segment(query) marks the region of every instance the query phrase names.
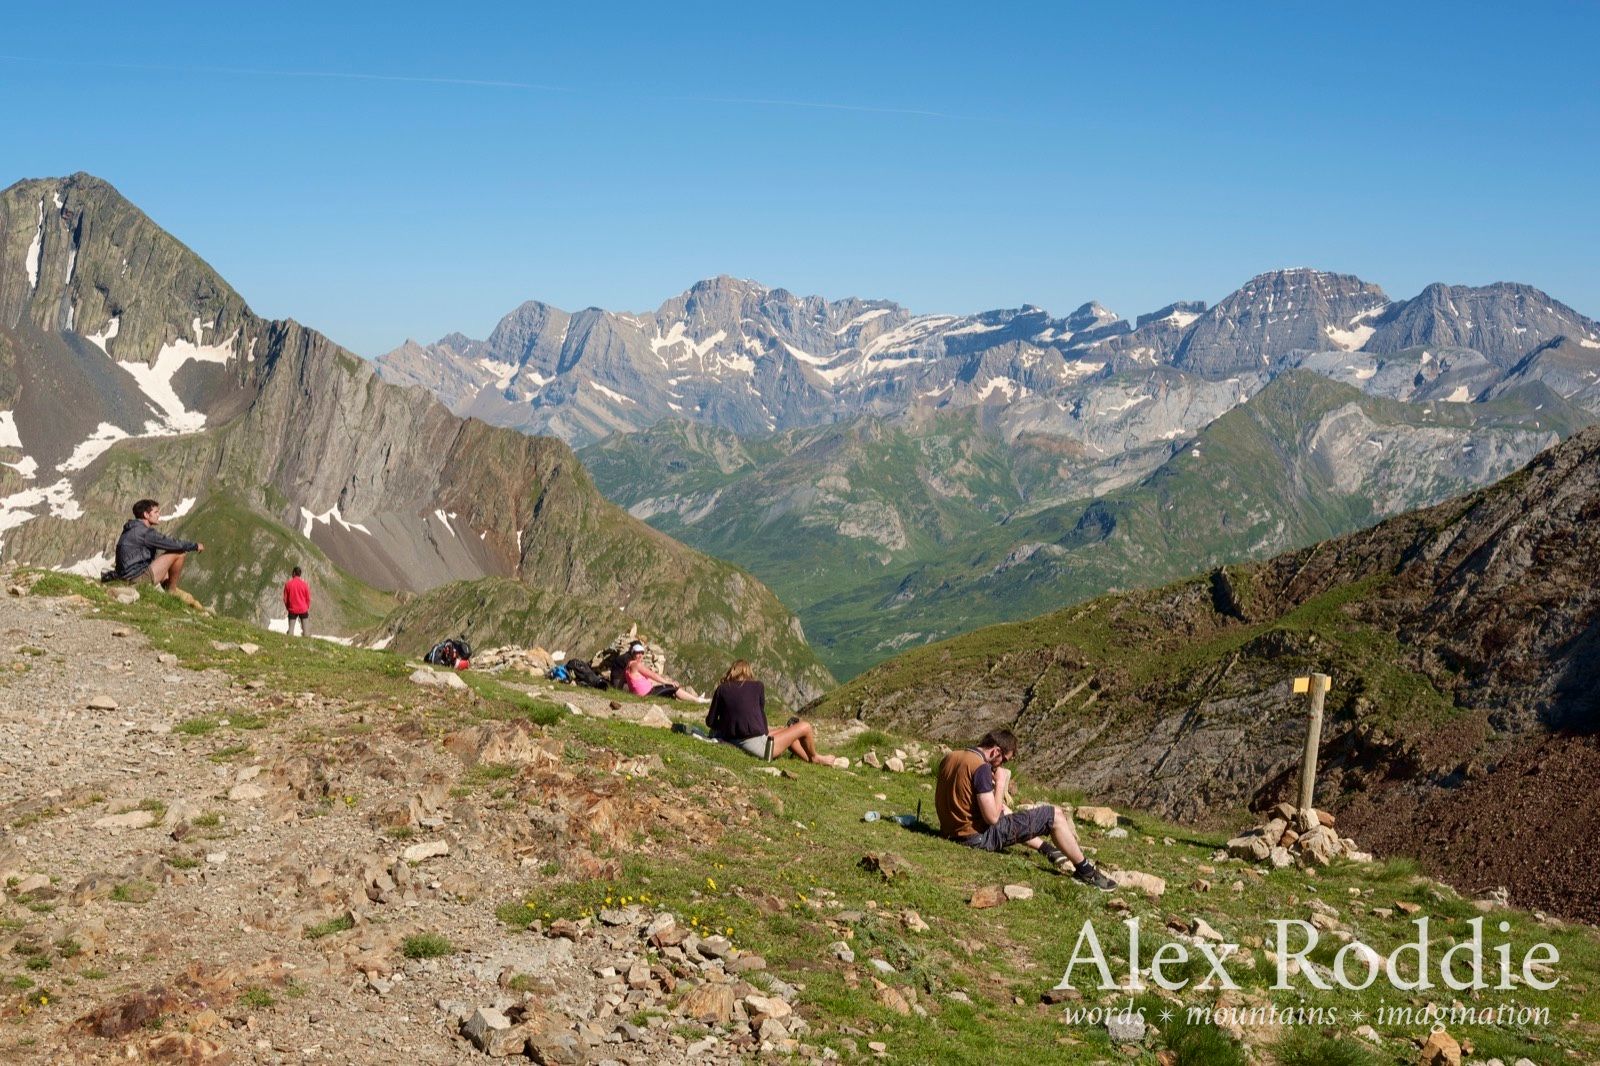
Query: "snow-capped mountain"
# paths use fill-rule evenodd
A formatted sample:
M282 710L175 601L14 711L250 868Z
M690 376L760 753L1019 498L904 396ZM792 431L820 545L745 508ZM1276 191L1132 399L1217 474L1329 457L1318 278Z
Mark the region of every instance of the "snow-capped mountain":
M1434 285L1410 300L1398 301L1358 277L1296 268L1261 274L1211 308L1198 301L1177 302L1129 322L1092 301L1062 319L1031 305L970 315L914 314L891 301L806 297L725 276L701 282L651 313L632 314L590 308L573 314L533 301L508 314L484 342L453 334L427 346L410 341L377 360L386 380L429 387L456 412L532 432L549 432L579 444L678 417L749 434L781 431L866 414L894 414L916 407L993 406L1006 433L1037 432L1066 436L1104 454L1189 436L1290 368L1305 366L1390 398L1466 401L1482 398L1528 355L1562 336L1600 360L1600 325L1529 286L1501 283L1476 288Z

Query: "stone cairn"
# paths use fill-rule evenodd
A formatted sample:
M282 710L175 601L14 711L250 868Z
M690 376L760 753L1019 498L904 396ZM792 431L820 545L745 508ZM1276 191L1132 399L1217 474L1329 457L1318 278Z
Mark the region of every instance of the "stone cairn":
M1279 803L1268 821L1227 841L1226 848L1229 855L1253 863L1270 864L1272 868L1326 866L1341 857L1357 862L1371 862L1373 855L1359 850L1354 839L1339 836L1335 828L1335 816L1328 812L1314 809L1299 810L1289 803Z
M516 646L502 646L479 650L472 660L472 669L482 672L519 671L541 677L548 673L557 660L542 647L525 648Z

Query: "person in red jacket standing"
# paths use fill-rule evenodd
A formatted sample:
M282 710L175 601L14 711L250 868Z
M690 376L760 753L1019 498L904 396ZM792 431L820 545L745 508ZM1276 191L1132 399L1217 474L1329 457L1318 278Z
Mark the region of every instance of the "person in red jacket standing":
M306 625L310 610L311 596L309 586L302 576L302 569L298 566L294 566L291 578L284 584L283 595L284 603L288 616L287 632L291 635L295 635L295 626L298 621L301 636L308 635Z

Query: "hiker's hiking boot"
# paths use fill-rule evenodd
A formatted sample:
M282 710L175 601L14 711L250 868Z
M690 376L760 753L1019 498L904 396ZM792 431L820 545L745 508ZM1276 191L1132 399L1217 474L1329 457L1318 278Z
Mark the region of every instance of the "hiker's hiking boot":
M1074 879L1091 887L1104 891L1114 890L1117 886L1117 882L1099 870L1092 862L1085 860L1082 864L1075 866L1063 856L1063 861L1056 864L1065 873L1069 868Z

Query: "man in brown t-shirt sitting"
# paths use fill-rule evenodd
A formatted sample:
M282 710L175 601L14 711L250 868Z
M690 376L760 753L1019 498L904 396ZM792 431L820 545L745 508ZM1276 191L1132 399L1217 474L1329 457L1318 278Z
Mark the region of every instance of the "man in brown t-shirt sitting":
M971 847L998 852L1018 842L1040 851L1062 872L1070 866L1074 879L1103 890L1115 889L1117 883L1098 870L1080 849L1070 820L1060 808L1044 805L1013 813L1005 803L1005 790L1010 774L1001 767L1016 755L1017 740L1009 730L999 729L987 733L974 748L949 752L938 769L935 801L942 836ZM1043 840L1047 831L1053 840Z

